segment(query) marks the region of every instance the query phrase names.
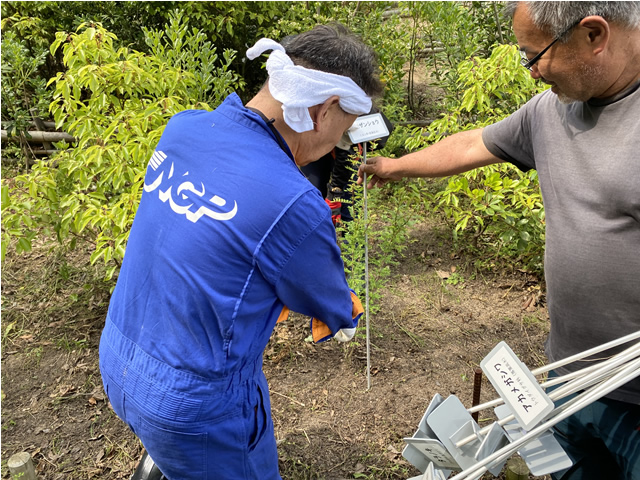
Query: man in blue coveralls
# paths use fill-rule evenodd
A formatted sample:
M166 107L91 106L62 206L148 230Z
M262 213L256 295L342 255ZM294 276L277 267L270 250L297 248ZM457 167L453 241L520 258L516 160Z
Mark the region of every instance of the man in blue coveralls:
M100 345L100 366L105 390L116 413L133 430L168 479L280 479L267 383L262 370L262 354L275 324L286 317L290 309L309 316L315 342L332 337L345 342L352 337L363 307L347 284L328 205L298 168L322 156L333 148L358 116L371 111L371 98L381 94L374 52L340 25L319 26L288 41L286 50L274 40L262 39L246 53L250 60L272 49L266 66L270 79L246 107L233 93L214 111L184 111L171 118L147 166L141 202L134 221L121 271L112 297Z

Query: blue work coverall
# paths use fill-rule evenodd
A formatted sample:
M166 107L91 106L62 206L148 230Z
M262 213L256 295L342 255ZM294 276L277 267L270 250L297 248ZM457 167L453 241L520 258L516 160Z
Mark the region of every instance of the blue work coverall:
M267 383L262 370L262 355L276 322L286 316L287 308L321 320L315 339L328 338L342 328L353 328L352 301L359 304L347 284L329 208L315 187L300 172L288 147L259 115L245 108L236 94L231 94L214 112L190 110L178 113L169 121L147 168L141 202L133 223L123 264L112 296L100 345L100 368L106 393L117 415L125 421L142 442L152 458L169 479L280 479Z

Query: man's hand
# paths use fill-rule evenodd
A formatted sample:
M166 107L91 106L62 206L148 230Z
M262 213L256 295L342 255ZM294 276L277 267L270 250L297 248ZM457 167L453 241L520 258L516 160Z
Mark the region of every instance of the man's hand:
M361 165L358 171L358 184L364 183L365 173L368 187L382 186L390 181L396 181L402 178L444 177L464 172L472 169L503 161L488 151L482 139L482 128L459 132L423 149L397 158L375 157L368 160L366 165Z
M386 157L375 157L368 159L367 163L360 165L358 172L358 178L357 183L361 185L364 181L364 175L367 175L367 188L380 187L391 181L396 181L401 179L402 175L393 172L393 163L397 160Z

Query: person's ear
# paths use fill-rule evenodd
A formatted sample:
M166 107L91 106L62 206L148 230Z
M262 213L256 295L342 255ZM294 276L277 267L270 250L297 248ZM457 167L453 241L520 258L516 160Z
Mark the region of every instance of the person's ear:
M608 22L602 17L598 15L586 16L580 23L580 27L587 30L582 38L587 42L589 50L595 55L597 55L603 52L607 46L610 39L610 27Z
M310 108L310 113L312 120L314 124L314 130L319 131L324 127L327 120L328 120L331 109L334 105L339 105L339 97L335 95L330 97L323 103Z

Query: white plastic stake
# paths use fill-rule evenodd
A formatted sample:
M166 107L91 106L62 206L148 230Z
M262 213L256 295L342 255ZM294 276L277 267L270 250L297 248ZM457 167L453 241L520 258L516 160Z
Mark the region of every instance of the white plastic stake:
M381 113L375 113L358 117L354 123L347 132L352 144L363 143L363 163L366 164L367 142L390 135ZM371 380L370 375L371 371L370 352L369 311L369 283L368 260L368 218L367 195L367 177L365 173L363 177L364 191L364 218L365 230L364 234L365 250L365 314L366 336L367 374L367 390L371 389Z
M370 390L371 386L371 373L370 350L369 310L369 273L368 268L369 264L368 259L368 217L367 194L367 179L365 173L364 178L364 225L365 229L364 233L365 253L365 315L366 335L367 379L367 390ZM363 163L366 164L367 144L365 141L363 144Z

